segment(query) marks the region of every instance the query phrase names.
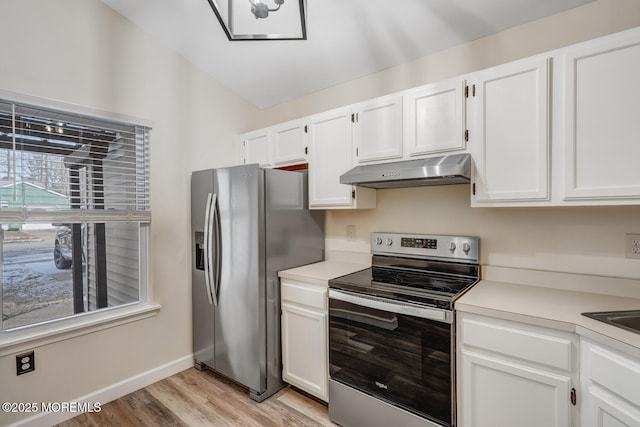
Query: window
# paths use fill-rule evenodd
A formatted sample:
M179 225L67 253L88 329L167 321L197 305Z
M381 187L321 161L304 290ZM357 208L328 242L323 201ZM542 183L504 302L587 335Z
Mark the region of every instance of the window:
M149 207L149 127L27 104L0 100L0 261L2 266L0 301L2 305L2 330L7 331L106 309L139 303L146 300L148 236L151 213Z

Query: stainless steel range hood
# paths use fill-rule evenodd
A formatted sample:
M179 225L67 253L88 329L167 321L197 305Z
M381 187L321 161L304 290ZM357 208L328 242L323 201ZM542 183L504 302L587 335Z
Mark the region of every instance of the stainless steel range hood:
M340 176L340 183L379 189L421 186L456 184L470 183L470 165L471 160L469 154L457 154L430 158L357 166Z

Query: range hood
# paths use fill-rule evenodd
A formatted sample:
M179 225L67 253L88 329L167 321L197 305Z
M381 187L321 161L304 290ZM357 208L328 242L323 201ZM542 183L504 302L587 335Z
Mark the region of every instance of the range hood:
M357 166L340 176L340 183L378 189L452 184L462 184L470 182L470 165L471 160L469 154L456 154L430 158Z

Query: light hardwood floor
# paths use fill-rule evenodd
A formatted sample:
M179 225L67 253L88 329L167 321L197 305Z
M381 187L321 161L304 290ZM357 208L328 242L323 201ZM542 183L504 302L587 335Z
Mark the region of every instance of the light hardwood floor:
M92 426L246 426L308 426L338 426L329 421L327 407L289 387L284 389L259 404L250 399L246 390L209 371L201 371L191 368L109 403L102 405L100 412L83 414L58 425L65 427Z

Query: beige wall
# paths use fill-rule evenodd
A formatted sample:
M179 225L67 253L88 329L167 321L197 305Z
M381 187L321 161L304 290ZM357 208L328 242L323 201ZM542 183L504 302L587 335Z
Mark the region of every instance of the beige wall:
M469 186L457 186L388 190L377 190L378 208L368 211L330 211L327 216L327 250L369 252L369 233L375 231L476 235L482 238L482 263L488 265L640 278L640 261L624 258L625 232L640 233L640 207L506 208L470 208ZM636 0L600 0L572 10L450 49L377 73L288 102L261 112L261 126L322 111L529 56L640 25L640 2ZM356 225L358 241L349 243L346 238L346 225Z
M361 211L332 211L327 215L326 246L329 251L369 251L369 233L377 231L435 234L472 235L481 237L481 263L485 265L633 278L640 279L640 260L624 258L625 232L640 233L640 207L568 207L522 208L469 208L470 197L468 184L450 186L377 190L377 209ZM356 225L357 242L349 242L346 238L346 225Z
M232 164L238 159L232 141L239 130L251 126L245 121L256 114L255 108L96 0L7 0L0 3L0 38L3 42L0 64L0 89L36 96L141 118L152 121L151 144L151 206L153 215L151 233L151 270L154 301L162 305L160 313L155 317L61 342L36 348L36 371L19 377L15 376L15 359L13 355L0 358L0 402L42 402L71 400L188 355L191 351L189 171ZM16 420L18 416L0 413L0 426Z
M257 124L257 128L304 116L437 81L555 49L640 25L640 2L636 0L598 0L581 7L489 36L470 43L455 47L351 81L263 110Z

